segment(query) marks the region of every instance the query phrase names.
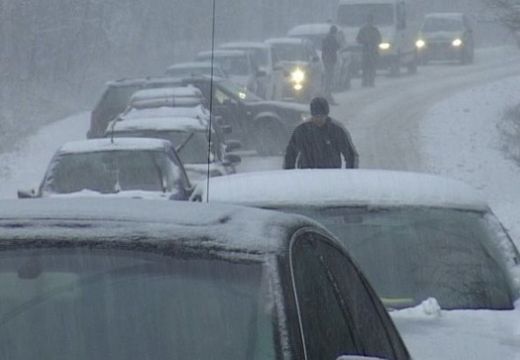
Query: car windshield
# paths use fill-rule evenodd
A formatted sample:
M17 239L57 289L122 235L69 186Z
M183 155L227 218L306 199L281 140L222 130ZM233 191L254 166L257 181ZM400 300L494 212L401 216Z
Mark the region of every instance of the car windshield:
M315 219L332 231L342 241L368 278L378 293L387 303L389 307L398 308L415 306L431 297L435 298L443 309L509 309L513 307L511 286L503 266L503 261L492 248L492 244L498 242L497 234L490 230L490 224L482 213L444 209L418 208L397 208L379 209L340 207L329 208L307 208L283 209L303 214Z
M251 70L247 55L242 56L224 55L215 54L213 61L228 75L242 76L246 76L251 74ZM196 60L205 61L212 61L211 54L206 55L200 56Z
M390 26L394 24L394 10L392 4L344 4L339 6L338 11L338 22L341 26L352 27L361 27L366 24L367 18L371 14L374 20L374 24L378 26Z
M443 18L438 17L436 18L428 18L426 19L422 28L422 32L428 33L429 32L439 32L441 31L452 32L463 31L463 26L462 21L457 19Z
M276 43L272 45L273 50L273 54L276 61L308 61L305 50L304 46L301 44L279 43Z
M208 133L204 131L179 131L126 131L117 132L114 136L121 137L135 137L158 138L168 140L173 144L175 148L182 146L178 154L183 164L204 164L208 162L208 149L209 145L208 138ZM213 153L210 156L210 161L213 160Z
M105 151L82 153L70 153L57 155L53 160L48 171L43 184L43 192L62 194L74 193L86 190L106 194L133 190L178 192L180 171L165 152L159 151L142 151L134 150L122 151Z
M1 251L0 260L0 358L21 360L56 359L90 360L97 359L123 360L212 359L276 359L270 302L265 285L263 266L259 263L190 256L159 256L136 251L69 249Z
M321 51L322 42L323 40L326 36L326 34L305 34L303 35L296 35L291 37L293 37L308 40L312 43L312 45L316 50Z

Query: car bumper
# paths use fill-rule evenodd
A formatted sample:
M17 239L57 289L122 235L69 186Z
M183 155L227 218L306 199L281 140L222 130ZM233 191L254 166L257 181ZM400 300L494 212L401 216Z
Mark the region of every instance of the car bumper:
M464 47L455 47L450 43L431 43L426 46L418 51L419 58L422 60L458 60L462 54Z

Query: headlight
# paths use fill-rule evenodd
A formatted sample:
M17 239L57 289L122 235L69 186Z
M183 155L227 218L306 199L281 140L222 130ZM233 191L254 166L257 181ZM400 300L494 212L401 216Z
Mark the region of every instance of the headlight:
M296 83L293 85L293 89L297 91L299 91L303 89L303 85L300 83Z
M421 49L425 47L426 46L426 42L424 40L420 39L416 41L416 47L419 49Z
M379 49L383 50L387 50L390 49L391 45L391 44L387 42L384 42L379 44Z
M463 45L463 41L460 39L458 38L454 40L453 39L452 46L457 47L459 47Z
M291 82L301 84L305 79L305 73L302 69L298 68L295 69L295 70L291 72L290 77Z

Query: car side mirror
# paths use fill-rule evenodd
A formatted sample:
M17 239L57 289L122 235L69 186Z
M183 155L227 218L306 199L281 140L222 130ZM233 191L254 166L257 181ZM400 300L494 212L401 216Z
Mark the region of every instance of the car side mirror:
M259 69L258 71L257 69L256 76L257 77L263 77L267 76L267 71L263 70L264 69Z
M218 126L221 129L222 133L227 135L232 133L232 126L228 124L222 124Z
M241 157L235 154L226 154L224 157L223 165L236 165L240 163L241 163Z
M376 357L365 356L359 355L341 355L335 360L387 360L382 358Z
M37 197L36 192L34 189L29 189L31 190L19 190L17 191L17 195L18 199L32 199Z
M242 148L242 143L238 140L230 139L232 140L227 140L225 143L225 148L226 152L231 152L239 149Z

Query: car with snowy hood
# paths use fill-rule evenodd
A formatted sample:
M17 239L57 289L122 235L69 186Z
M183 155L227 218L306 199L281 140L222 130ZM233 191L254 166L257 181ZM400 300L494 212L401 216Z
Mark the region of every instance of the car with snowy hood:
M351 80L356 71L354 63L354 53L347 48L347 43L343 31L339 29L336 36L340 49L338 52L338 61L335 68L335 73L333 86L335 90L346 90L351 88ZM332 24L328 23L313 23L309 24L303 24L294 27L288 31L287 36L294 38L306 39L312 42L314 48L321 58L321 51L323 41L329 33L331 28Z
M174 64L168 67L166 71L166 76L175 77L183 77L204 75L209 76L214 76L226 79L227 75L217 63L212 66L211 62L187 62L185 63L180 63Z
M424 64L431 60L452 60L457 61L463 64L472 63L474 59L474 40L472 27L469 18L465 15L461 13L434 13L426 15L418 37L416 44L420 61Z
M410 356L392 321L371 287L341 244L323 228L308 218L269 211L232 206L122 199L86 199L64 200L45 199L37 201L0 201L0 290L2 301L0 309L0 359L115 359L119 360L172 359L224 359L246 360L255 359L328 359L359 360L382 359L409 360Z
M110 139L97 139L69 142L61 146L56 152L51 160L38 190L18 191L18 198L42 198L51 197L59 198L82 197L121 197L181 200L186 200L191 196L192 188L182 163L173 146L169 141L150 138L115 138Z
M292 37L286 37L282 38L272 38L265 41L272 47L276 66L282 69L284 77L283 99L303 102L308 102L314 96L322 92L322 86L323 68L320 57L314 48L312 42L306 39Z
M230 80L256 94L258 87L258 66L255 62L252 55L248 51L240 50L230 50L218 49L213 51L203 51L198 53L195 59L197 61L212 62L217 64L227 75Z
M262 42L230 42L219 45L219 49L228 50L234 50L247 51L252 58L257 69L257 88L255 93L262 98L268 100L281 100L282 76L281 70L275 66L274 56L273 51L270 45Z
M220 139L218 134L211 126L211 133L208 122L194 118L184 117L157 117L145 118L133 118L129 120L118 121L110 127L105 136L116 138L124 137L129 138L140 137L165 139L172 143L191 182L202 180L209 176L219 176L236 173L236 166L242 159L237 155L229 153L238 148L239 144L233 141L227 144Z
M210 179L208 186L202 186L193 193L212 202L224 202L265 208L305 215L319 222L338 237L365 274L389 310L413 357L417 359L513 359L520 354L518 335L520 320L520 256L509 235L477 192L460 182L432 175L378 170L288 170L259 173L250 173Z

